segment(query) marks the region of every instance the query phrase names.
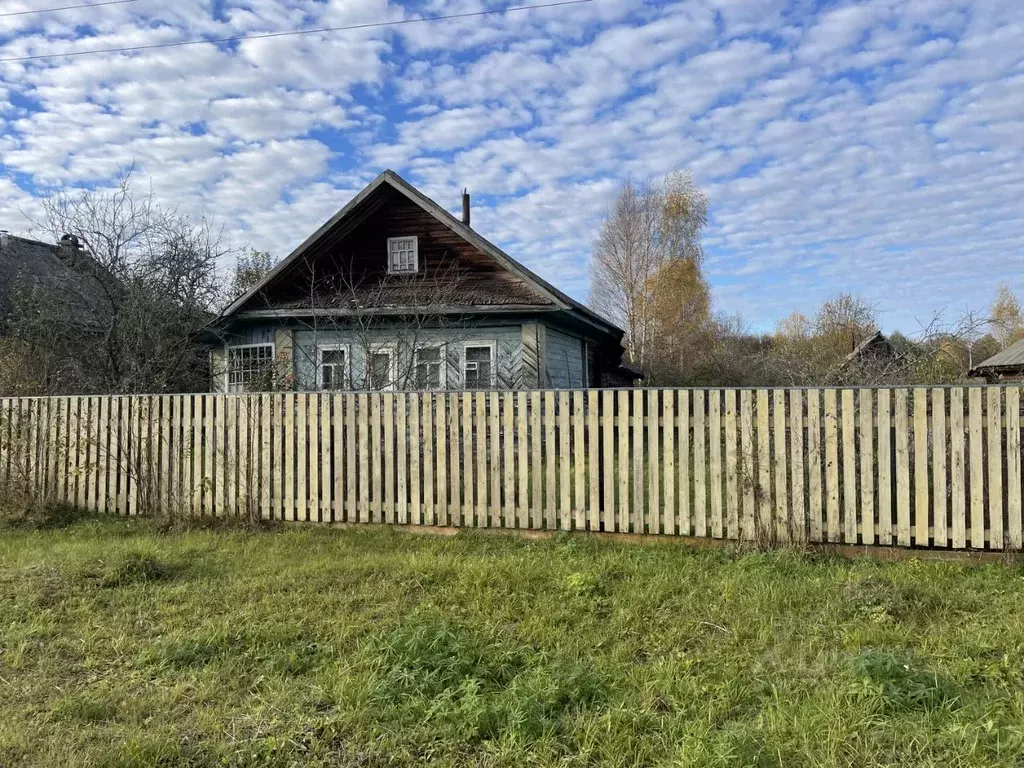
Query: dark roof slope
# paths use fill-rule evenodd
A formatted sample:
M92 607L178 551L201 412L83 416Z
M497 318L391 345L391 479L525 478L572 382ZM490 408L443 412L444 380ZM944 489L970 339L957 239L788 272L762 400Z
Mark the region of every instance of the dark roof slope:
M88 254L80 250L73 255L57 245L6 234L0 244L0 321L13 309L14 292L21 290L33 290L56 301L65 302L79 322L87 325L96 318L96 310L103 306L103 293L92 272L101 268Z
M1019 367L1024 369L1024 338L989 358L976 365L974 371L986 369L991 369Z

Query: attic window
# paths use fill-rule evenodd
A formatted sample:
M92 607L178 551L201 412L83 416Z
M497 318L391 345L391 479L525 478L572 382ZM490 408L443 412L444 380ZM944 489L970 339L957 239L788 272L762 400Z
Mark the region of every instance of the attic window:
M388 273L393 274L409 274L418 272L418 246L417 237L395 237L387 239L388 253Z

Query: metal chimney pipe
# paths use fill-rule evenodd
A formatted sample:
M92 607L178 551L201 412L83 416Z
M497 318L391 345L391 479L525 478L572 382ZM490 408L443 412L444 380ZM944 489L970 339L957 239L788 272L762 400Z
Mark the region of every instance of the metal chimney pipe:
M470 227L470 196L465 187L462 194L462 221L465 226Z

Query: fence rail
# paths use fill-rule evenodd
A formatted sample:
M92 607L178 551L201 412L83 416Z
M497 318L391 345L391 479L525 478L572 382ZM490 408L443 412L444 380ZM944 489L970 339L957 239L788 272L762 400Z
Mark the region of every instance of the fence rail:
M1003 550L1022 547L1020 387L937 387L884 389L773 389L621 390L418 393L296 393L26 398L0 400L0 481L6 488L103 512L132 515L161 511L185 515L250 516L285 520L623 532L736 539Z

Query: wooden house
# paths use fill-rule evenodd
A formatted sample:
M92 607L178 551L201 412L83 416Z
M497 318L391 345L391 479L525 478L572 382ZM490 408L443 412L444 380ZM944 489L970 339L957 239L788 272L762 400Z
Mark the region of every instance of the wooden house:
M469 196L464 193L462 221L456 218L389 169L381 174L283 260L258 285L232 303L205 335L210 347L214 391L240 391L279 388L306 390L324 389L423 390L478 388L574 388L631 384L639 373L622 363L622 330L536 275L470 228Z
M970 370L968 375L972 377L983 378L989 383L1015 383L1024 382L1024 339L1012 344L993 356L983 361Z

